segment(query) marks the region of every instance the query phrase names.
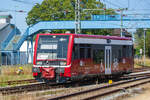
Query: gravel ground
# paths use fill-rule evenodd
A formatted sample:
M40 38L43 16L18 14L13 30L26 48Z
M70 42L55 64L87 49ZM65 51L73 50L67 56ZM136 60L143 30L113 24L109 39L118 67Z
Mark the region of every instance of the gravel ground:
M130 89L116 93L112 95L110 95L96 100L150 100L150 83L146 84L145 84L141 86L140 86Z
M10 96L2 97L4 96L0 95L0 100L38 100L36 99L44 100L51 95L51 96L69 93L75 92L88 89L93 88L100 86L103 86L104 84L99 84L95 85L83 86L71 88L72 87L68 88L53 89L49 91L54 91L49 93L48 90L46 94L45 93L41 93L46 95L44 97L44 95L42 96L40 92L39 95L36 93L34 91L33 95L31 91L31 93L26 93L21 95L20 93L20 95L16 94L16 97L14 94L13 97L8 97ZM96 99L99 100L150 100L150 83L140 86L137 87L133 89L127 90L117 93L112 96L107 96L102 99L103 98ZM42 91L45 92L47 91ZM105 82L105 86L106 84Z
M132 94L130 94L132 95L123 99L120 100L150 100L150 83L147 84L143 85L144 86L139 86L141 89L141 91L138 91Z

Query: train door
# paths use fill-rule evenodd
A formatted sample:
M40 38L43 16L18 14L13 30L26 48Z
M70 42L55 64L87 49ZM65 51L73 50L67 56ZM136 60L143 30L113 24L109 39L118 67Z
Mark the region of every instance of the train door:
M111 70L112 56L112 50L111 46L105 46L105 74L111 74Z

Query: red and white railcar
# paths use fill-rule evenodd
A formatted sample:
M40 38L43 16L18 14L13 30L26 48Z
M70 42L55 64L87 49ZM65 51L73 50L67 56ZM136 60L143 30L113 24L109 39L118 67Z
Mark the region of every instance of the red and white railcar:
M131 38L124 37L110 36L93 35L69 34L38 34L36 38L35 48L34 52L33 71L33 76L37 79L47 80L51 81L60 82L66 82L67 80L82 79L90 77L98 77L104 75L118 75L132 72L134 64L133 55L133 42Z

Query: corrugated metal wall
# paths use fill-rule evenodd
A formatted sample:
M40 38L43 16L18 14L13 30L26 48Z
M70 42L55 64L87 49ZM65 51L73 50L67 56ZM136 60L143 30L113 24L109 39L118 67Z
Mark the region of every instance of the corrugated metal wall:
M1 62L2 60L1 65L9 65L22 64L27 64L28 63L27 59L27 55L26 52L3 52L1 56L2 57L1 60Z

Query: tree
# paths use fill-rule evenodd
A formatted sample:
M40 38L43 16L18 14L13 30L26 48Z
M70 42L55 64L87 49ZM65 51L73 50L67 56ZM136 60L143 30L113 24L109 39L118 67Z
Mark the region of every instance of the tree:
M140 49L143 49L144 51L144 30L142 29L137 29L136 33L135 34L135 40L136 54L139 55L140 55ZM150 44L149 46L150 42L150 37L149 39L150 35L150 30L149 28L146 32L146 40L145 38L146 44L146 56L150 57Z
M149 58L150 56L150 30L149 28L146 32L146 54Z
M28 14L27 18L26 19L27 24L30 25L37 23L39 21L51 21L58 20L56 21L63 20L74 20L75 18L75 0L42 0L44 1L40 4L37 3ZM90 20L91 18L91 14L102 14L104 13L104 10L94 11L83 11L83 9L105 9L104 6L104 4L96 0L81 0L81 20ZM103 30L87 30L89 31L84 30L82 31L89 34L94 33L101 33L110 34L111 31L109 29L109 31L105 29ZM105 10L105 13L108 14L114 14L114 11L111 9L107 9L109 10ZM67 30L65 30L55 30L52 32L63 32ZM70 30L73 31L75 30Z
M135 34L135 44L136 54L139 55L140 55L140 49L144 49L143 48L144 40L143 42L144 38L144 35L143 37L144 31L143 29L137 29L136 33Z

